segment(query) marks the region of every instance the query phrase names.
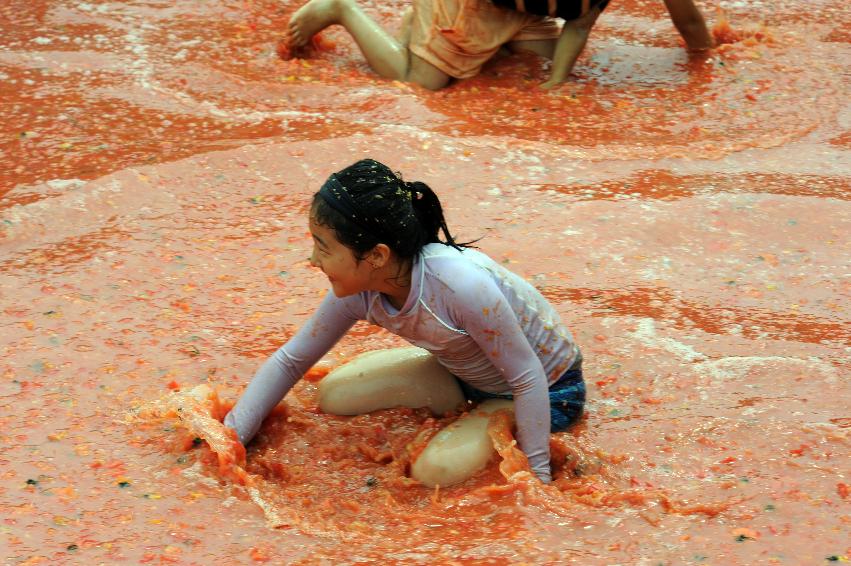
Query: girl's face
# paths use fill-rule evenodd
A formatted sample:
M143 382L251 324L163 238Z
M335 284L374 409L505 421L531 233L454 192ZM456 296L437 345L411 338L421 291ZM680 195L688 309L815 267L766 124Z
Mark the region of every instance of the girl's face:
M358 261L352 250L338 241L333 230L329 227L316 223L312 214L309 223L309 229L313 238L314 244L310 259L311 265L322 270L328 278L336 297L344 297L372 289L372 276L375 269L365 260Z

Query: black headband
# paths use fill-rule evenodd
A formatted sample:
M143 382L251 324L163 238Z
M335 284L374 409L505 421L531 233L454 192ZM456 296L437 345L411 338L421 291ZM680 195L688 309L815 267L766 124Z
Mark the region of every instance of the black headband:
M359 225L363 225L362 215L357 205L343 185L340 183L335 174L332 174L326 181L320 189L318 195L332 208L342 215L348 220Z

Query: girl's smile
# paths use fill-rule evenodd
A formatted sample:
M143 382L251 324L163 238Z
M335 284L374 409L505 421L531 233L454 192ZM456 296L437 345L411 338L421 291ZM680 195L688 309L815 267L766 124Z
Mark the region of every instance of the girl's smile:
M328 227L317 223L311 214L309 227L314 243L310 261L313 266L321 269L331 283L334 294L338 297L344 297L374 288L373 275L374 269L366 260L358 260L351 249L339 242L333 230Z
M403 268L411 268L399 263L393 254L385 244L378 244L361 259L357 258L353 250L340 242L332 228L317 222L312 214L309 221L309 228L314 242L313 251L310 258L311 265L322 270L331 284L334 295L340 298L366 291L378 291L386 295L391 304L399 308L405 303L410 287L409 281L401 283L399 276Z

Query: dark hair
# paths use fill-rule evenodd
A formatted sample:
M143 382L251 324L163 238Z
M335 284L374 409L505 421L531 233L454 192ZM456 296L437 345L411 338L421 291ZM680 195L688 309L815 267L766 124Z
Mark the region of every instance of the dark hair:
M413 258L426 244L440 242L459 249L469 246L473 242L457 243L450 233L445 221L441 204L437 196L429 186L421 182L407 182L383 164L371 159L364 159L330 176L320 191L314 195L311 212L316 222L333 229L339 241L354 251L359 260L377 244L384 243L401 259ZM441 231L445 239L438 238Z

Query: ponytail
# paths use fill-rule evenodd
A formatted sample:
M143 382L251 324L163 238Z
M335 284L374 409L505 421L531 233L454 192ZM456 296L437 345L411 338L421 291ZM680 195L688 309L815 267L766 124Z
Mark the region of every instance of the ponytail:
M414 212L424 232L432 237L428 243L440 242L460 250L465 247L469 246L472 242L460 244L455 241L447 226L439 198L426 183L418 182L406 183L412 194L412 204ZM439 240L439 232L443 232L444 240Z

